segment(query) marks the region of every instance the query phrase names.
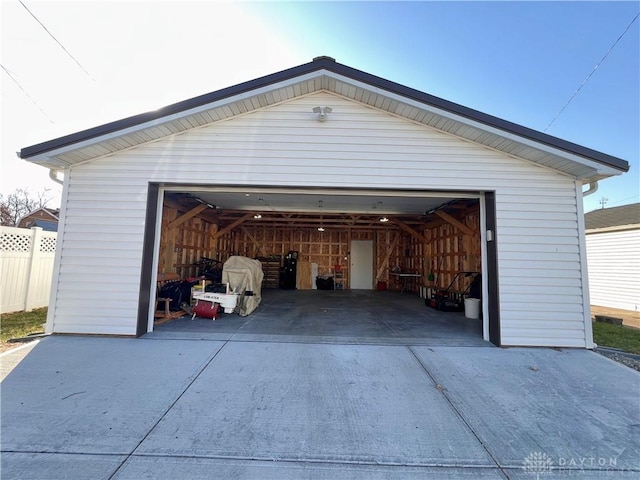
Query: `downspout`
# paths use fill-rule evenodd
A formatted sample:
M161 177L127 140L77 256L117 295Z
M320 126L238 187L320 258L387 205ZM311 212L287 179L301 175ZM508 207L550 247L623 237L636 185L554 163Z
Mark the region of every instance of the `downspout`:
M596 192L598 189L598 183L597 181L593 181L589 183L589 187L587 190L582 192L583 197L585 197Z
M580 258L582 276L583 304L585 332L585 347L592 350L597 348L596 344L593 340L593 330L591 320L591 310L590 306L591 302L590 297L588 277L588 266L586 258L586 240L585 229L586 229L582 202L578 202L578 220L579 230L582 232L579 237L579 248L581 253ZM598 187L598 181L590 181L588 190L582 192L583 198L597 191ZM576 185L576 195L578 190Z
M64 181L59 179L58 176L59 170L51 169L50 168L49 175L50 179L59 184L62 185L64 184Z

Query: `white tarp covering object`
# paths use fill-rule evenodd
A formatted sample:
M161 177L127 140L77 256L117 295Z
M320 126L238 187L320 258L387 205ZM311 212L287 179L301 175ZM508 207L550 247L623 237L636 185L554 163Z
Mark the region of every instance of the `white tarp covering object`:
M261 301L261 288L263 277L262 265L260 261L241 256L232 256L223 264L222 283L228 283L231 290L240 295L236 309L240 316L247 316L257 308Z

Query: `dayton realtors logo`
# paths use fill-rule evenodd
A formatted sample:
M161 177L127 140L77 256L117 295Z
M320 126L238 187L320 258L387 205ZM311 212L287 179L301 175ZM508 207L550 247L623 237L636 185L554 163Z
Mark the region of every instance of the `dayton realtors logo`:
M523 461L523 469L526 474L536 475L536 480L540 480L540 475L549 474L553 471L557 475L561 474L568 475L575 475L582 471L588 470L593 471L598 471L601 477L608 475L614 475L619 471L617 463L617 458L613 457L609 458L601 457L559 457L555 463L552 458L543 452L532 452Z
M553 468L553 462L547 454L542 452L531 452L525 459L523 463L523 469L527 474L536 474L536 480L539 480L540 476L541 475L550 473Z

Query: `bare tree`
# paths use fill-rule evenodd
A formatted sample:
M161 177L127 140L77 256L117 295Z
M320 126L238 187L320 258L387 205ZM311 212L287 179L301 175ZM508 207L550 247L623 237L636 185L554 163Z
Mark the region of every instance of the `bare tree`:
M15 192L5 196L0 192L0 217L1 225L6 226L17 226L19 219L31 212L40 208L46 208L47 204L50 200L48 189L36 194L32 194L26 189L16 189Z
M0 225L5 226L13 226L11 213L7 206L2 203L0 203Z

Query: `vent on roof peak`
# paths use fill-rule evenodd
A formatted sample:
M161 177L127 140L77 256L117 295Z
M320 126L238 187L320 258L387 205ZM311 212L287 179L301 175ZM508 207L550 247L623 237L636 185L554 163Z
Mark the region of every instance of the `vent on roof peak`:
M329 61L336 62L335 58L328 56L320 56L313 58L313 60L314 62L319 61Z

